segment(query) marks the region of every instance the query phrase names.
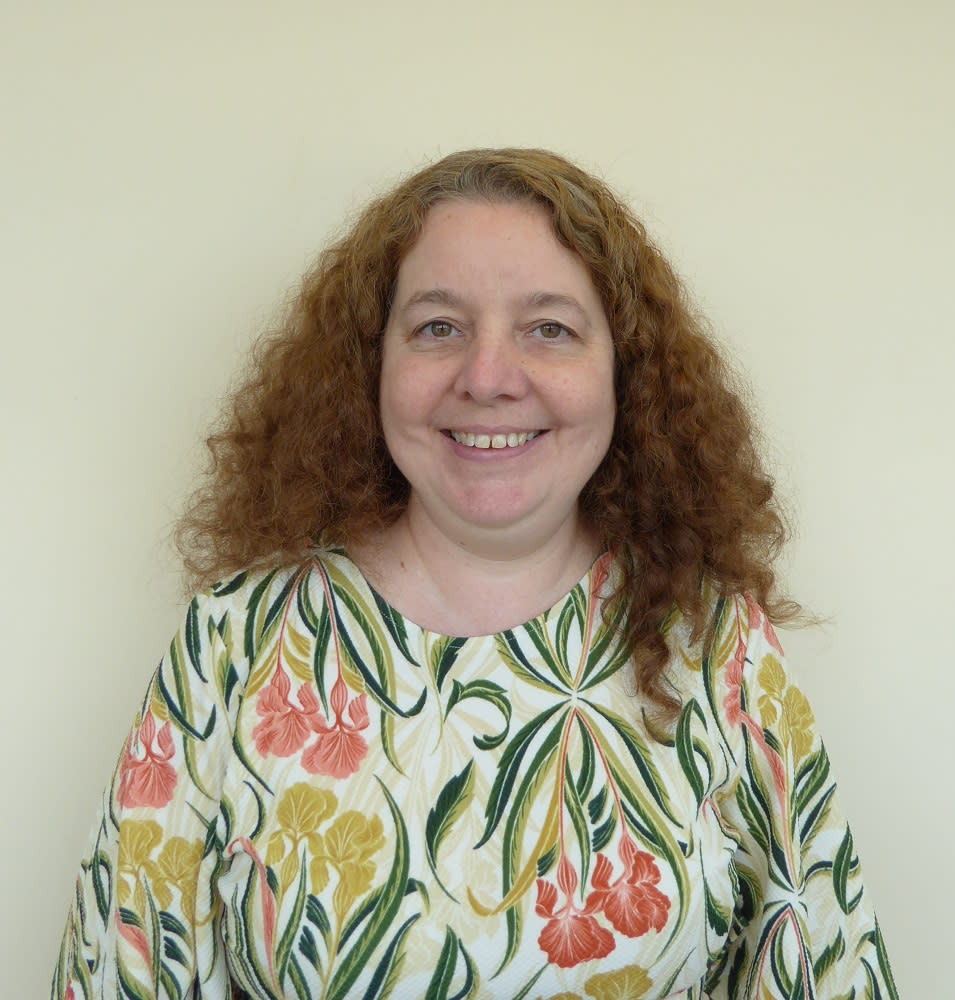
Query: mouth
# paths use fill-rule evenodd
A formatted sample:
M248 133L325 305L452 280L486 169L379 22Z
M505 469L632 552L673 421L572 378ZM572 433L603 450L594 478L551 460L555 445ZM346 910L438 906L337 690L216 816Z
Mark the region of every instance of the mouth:
M498 450L519 447L541 435L547 431L513 432L494 434L479 434L447 430L442 432L459 444L473 448Z

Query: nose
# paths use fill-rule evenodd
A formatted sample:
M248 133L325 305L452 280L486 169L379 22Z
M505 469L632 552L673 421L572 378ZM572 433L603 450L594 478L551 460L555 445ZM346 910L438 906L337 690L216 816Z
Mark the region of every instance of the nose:
M472 337L461 356L461 364L455 383L455 391L481 403L491 403L503 398L519 398L526 393L528 384L526 361L511 329L498 331L478 331Z

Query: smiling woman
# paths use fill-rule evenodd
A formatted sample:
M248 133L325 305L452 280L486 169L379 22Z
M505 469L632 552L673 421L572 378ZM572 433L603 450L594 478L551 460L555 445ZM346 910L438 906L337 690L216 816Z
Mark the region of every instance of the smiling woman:
M776 592L772 559L785 534L746 411L670 268L626 207L600 182L551 152L508 149L459 152L414 175L365 210L345 237L323 253L281 329L261 346L211 447L214 465L182 523L182 550L199 591L151 684L128 739L79 878L53 984L53 997L452 998L896 996L887 959L809 704L788 672L772 624L796 613Z
M535 205L467 200L438 205L427 218L416 243L401 263L391 312L383 335L380 407L383 432L389 454L411 487L407 507L366 563L389 600L415 620L439 632L493 632L541 612L580 577L599 551L600 541L580 524L578 497L607 452L615 418L613 341L600 298L580 257L558 243L545 210ZM401 566L426 565L439 553L445 564L464 555L516 560L526 555L551 559L563 571L555 574L552 590L535 587L494 605L476 622L473 594L437 586L406 586Z

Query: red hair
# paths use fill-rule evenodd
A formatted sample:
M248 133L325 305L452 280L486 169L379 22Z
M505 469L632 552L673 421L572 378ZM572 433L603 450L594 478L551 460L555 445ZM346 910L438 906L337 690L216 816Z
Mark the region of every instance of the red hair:
M750 592L775 622L794 616L796 606L777 597L772 564L786 533L771 481L758 456L754 424L727 366L692 307L676 274L628 208L600 181L554 153L529 148L457 152L409 177L361 213L349 231L320 255L279 329L256 346L246 378L232 395L223 426L207 440L213 458L208 479L195 494L179 526L178 538L192 585L207 585L244 567L293 564L310 557L317 546L350 546L390 525L405 508L409 488L385 448L378 410L381 340L400 266L434 203L454 198L537 203L549 213L557 239L584 260L600 296L614 337L617 414L609 452L581 494L581 511L622 565L623 579L613 607L625 609L625 637L636 667L637 690L667 714L677 706L664 681L669 654L662 626L675 607L682 610L699 634L706 616L701 584L709 579L721 593Z

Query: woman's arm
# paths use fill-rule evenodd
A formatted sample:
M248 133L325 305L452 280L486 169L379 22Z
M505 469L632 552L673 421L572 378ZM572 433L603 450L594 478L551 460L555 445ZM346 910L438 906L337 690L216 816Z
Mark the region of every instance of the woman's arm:
M231 630L243 635L229 602L211 592L193 599L180 629L152 679L104 799L88 853L81 865L50 994L56 1000L88 1000L109 996L190 998L228 996L228 982L220 930L221 913L214 884L223 860L219 803L222 781L232 753L232 733L242 686L231 649Z
M755 602L739 598L727 604L721 636L731 654L718 685L722 721L736 757L736 779L719 799L720 814L739 836L739 848L733 861L739 881L736 908L728 946L706 981L711 998L787 998L898 997L883 942L862 883L861 871L850 831L839 806L834 778L807 699L787 671L781 647L769 622Z

